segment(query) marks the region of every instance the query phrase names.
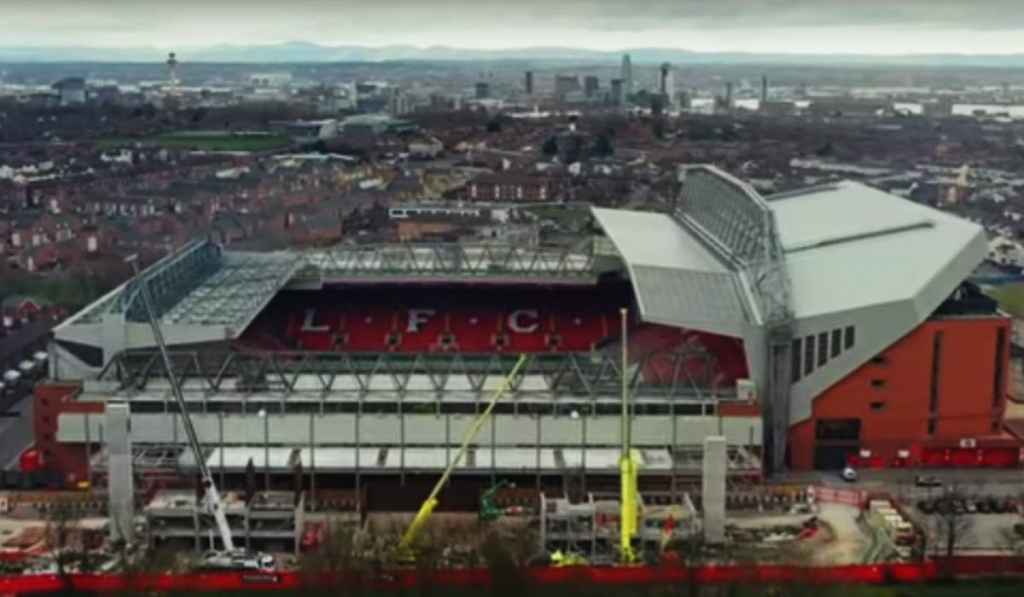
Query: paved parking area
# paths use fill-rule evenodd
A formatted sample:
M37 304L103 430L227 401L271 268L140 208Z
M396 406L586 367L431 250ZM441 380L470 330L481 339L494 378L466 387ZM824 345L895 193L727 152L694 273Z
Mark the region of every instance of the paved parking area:
M31 394L26 394L23 398L10 408L6 416L0 419L0 469L9 470L18 467L18 455L32 443L34 437L32 426L32 412L33 402Z

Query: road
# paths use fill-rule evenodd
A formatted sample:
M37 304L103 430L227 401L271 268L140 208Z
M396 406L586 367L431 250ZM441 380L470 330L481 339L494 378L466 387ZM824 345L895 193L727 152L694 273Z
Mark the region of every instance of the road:
M945 487L952 486L969 495L981 494L1002 497L1019 497L1024 495L1024 471L1017 469L963 469L955 470L933 469L889 469L885 470L858 470L859 482L849 483L842 480L837 472L792 473L779 480L780 483L791 484L821 485L839 488L886 492L902 500L916 500L931 496L936 497L944 491L942 487L932 488L915 487L914 481L917 474L937 477Z
M31 392L27 392L20 400L9 409L4 418L0 418L0 468L7 470L18 468L18 455L33 441L32 414L33 401Z

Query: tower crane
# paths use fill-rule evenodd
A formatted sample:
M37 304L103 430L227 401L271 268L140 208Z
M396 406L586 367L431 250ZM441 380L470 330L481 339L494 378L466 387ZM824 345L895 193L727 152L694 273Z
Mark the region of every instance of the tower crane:
M218 568L248 568L273 569L273 558L263 554L250 554L236 548L233 539L224 508L224 504L205 459L195 428L187 409L179 380L175 374L162 332L153 309L149 293L148 280L140 274L137 262L137 256L132 255L128 260L132 266L138 289L154 339L162 358L174 398L181 414L181 418L191 450L199 470L203 491L202 507L214 520L224 548L224 552L210 551L203 566Z

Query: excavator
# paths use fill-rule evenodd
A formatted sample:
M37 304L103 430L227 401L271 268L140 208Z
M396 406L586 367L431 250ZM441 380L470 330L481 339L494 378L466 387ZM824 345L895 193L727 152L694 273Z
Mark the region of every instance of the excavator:
M482 522L490 522L499 519L503 514L503 509L495 503L495 495L502 489L506 487L514 488L515 485L505 480L501 480L482 494L479 512L479 520Z

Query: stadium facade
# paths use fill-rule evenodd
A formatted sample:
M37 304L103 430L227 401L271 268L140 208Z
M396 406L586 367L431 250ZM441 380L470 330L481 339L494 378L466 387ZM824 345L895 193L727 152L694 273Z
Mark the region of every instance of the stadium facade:
M985 233L978 225L850 181L763 198L747 185L712 167L684 168L680 196L665 213L592 209L603 235L560 249L487 245L345 246L314 252L240 253L198 240L143 271L211 469L230 477L255 466L268 480L290 478L298 463L321 484L411 483L442 471L470 422L521 352L529 361L462 465L455 479L521 478L539 485L576 479L614 487L617 476L622 309L627 309L627 379L634 410L632 438L641 458L643 484L659 487L699 474L701 445L708 434L727 437L730 475L741 477L788 469L834 468L850 461L872 466L1017 466L1020 444L1003 430L1009 351L1009 319L965 280L986 255ZM115 290L59 326L50 347L50 381L36 388L35 441L48 465L76 479L103 470L102 413L109 402L128 403L137 468L179 472L194 467L163 367L155 349L135 280Z

